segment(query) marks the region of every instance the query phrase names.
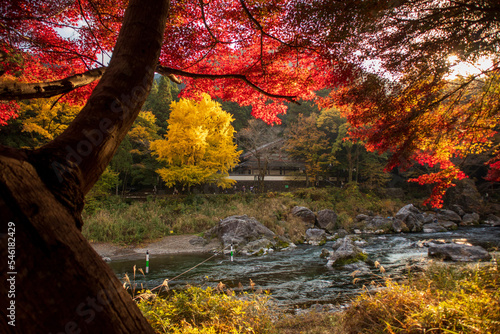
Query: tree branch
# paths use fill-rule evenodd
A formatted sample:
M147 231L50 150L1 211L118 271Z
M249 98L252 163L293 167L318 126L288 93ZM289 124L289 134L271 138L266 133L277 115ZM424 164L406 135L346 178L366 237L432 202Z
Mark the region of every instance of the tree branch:
M261 37L266 36L277 41L278 42L288 47L293 48L297 48L301 46L297 45L294 45L286 42L266 32L263 27L260 23L251 13L244 0L240 0L240 3L246 15L254 25L256 29L260 31L261 33Z
M25 83L1 81L0 84L0 100L15 100L41 98L47 98L69 92L75 89L89 84L101 78L107 67L99 67L101 68L94 69L59 80L49 82L33 83Z
M49 82L33 83L25 83L0 81L0 100L16 100L40 98L47 98L62 94L67 93L75 89L89 84L100 79L106 70L105 66L75 75L59 80ZM271 98L284 99L293 103L299 104L296 100L297 96L273 94L264 90L248 79L245 75L239 74L206 74L194 73L158 65L155 71L167 77L174 83L181 84L182 82L176 75L193 78L202 78L214 80L217 79L237 79L242 81L262 94Z
M258 86L249 80L245 75L239 74L209 74L193 73L171 68L164 66L158 65L156 71L160 74L168 76L171 75L176 75L193 78L217 80L215 79L236 79L240 80L244 82L248 85L262 94L271 98L284 99L290 102L294 103L299 104L296 100L297 96L282 95L269 93Z

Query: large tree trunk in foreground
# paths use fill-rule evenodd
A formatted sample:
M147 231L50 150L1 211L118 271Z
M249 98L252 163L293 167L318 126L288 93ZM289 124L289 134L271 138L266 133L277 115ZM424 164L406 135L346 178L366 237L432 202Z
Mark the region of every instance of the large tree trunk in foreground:
M111 270L83 237L80 231L84 195L91 189L107 165L138 114L150 88L162 41L169 4L169 0L131 0L109 67L81 112L64 133L47 145L35 151L24 151L0 148L0 220L2 227L0 236L1 306L0 333L152 333L153 331ZM15 258L8 258L15 248Z
M15 302L15 318L10 318L3 314L0 329L2 333L151 333L152 329L143 317L110 268L92 248L77 228L72 214L47 188L37 174L36 170L26 161L2 156L0 160L0 208L2 215L3 226L7 226L6 220L13 223L15 230L15 247L16 253L15 266L11 269L5 266L8 256L6 247L1 247L2 267L2 281L0 293L4 299L12 289L8 278L14 278L15 297L7 300ZM5 313L9 305L3 304L1 312ZM5 323L15 319L15 327ZM7 238L2 235L2 244L6 243Z

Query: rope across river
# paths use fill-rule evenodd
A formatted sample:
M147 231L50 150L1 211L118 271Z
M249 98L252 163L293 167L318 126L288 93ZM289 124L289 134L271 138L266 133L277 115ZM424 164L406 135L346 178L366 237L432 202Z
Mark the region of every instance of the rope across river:
M171 279L165 279L162 284L159 285L151 289L150 291L153 291L157 289L161 289L161 287L167 286L168 288L168 282L170 282L174 281L180 277L210 260L224 252L227 248L232 246L233 245L228 245L221 251L213 254L213 255L199 263L192 267L188 269ZM139 298L139 296L137 296L133 299L135 299Z

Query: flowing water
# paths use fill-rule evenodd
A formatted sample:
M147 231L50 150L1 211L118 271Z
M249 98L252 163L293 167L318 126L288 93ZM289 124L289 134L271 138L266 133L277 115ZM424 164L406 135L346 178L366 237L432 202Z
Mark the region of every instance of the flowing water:
M161 255L150 257L150 272L145 277L136 271L135 282L138 286L150 289L162 284L168 277L170 288L182 288L189 284L199 286L215 286L220 282L231 288L237 288L241 284L244 290L250 290L250 279L255 285L254 289L268 291L279 305L286 307L292 307L317 303L341 304L347 301L359 292L363 285L375 281L380 281L381 272L373 264L376 260L386 269L385 274L395 278L401 277L409 264L414 264L427 258L427 248L422 246L422 241L433 239L453 240L482 246L486 248L500 247L500 227L462 227L458 230L438 233L415 233L360 236L367 242L359 246L368 254L367 265L361 268L361 273L356 275L357 281L354 285L352 273L358 268L350 266L342 268L327 268L325 259L319 258L322 248L331 249L332 241L322 246L299 245L296 249L272 253L259 257L235 256L231 263L229 255L215 255L211 254ZM114 261L109 263L113 270L122 281L126 272L133 282L133 265L145 269L145 258L141 260L130 260ZM208 259L209 260L188 272L184 272ZM180 278L172 279L181 274Z

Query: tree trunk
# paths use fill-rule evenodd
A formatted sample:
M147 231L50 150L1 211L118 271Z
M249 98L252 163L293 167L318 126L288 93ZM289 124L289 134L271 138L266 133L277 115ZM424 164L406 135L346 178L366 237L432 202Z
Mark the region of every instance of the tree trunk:
M28 151L0 148L0 207L2 228L0 243L2 283L0 287L2 297L0 333L154 333L151 328L110 268L92 248L80 232L84 196L92 187L106 167L137 116L150 88L163 39L169 4L169 0L130 0L113 55L108 68L83 109L62 135L38 150Z
M77 227L81 222L78 217L55 197L38 176L36 171L29 162L3 155L0 159L0 209L2 216L3 233L7 232L8 221L16 234L11 238L8 234L1 234L1 244L15 247L15 263L10 263L7 267L8 247L1 246L1 262L2 282L0 289L3 300L10 303L2 305L2 314L0 324L0 333L152 333L153 331L110 268L93 249L82 235ZM15 313L7 309L14 302ZM10 292L16 295L8 298Z
M353 169L354 164L352 156L352 146L347 146L346 148L347 152L348 168L348 183L351 183L353 180Z
M358 144L356 144L355 158L356 160L356 178L355 180L357 184L359 181L359 149L360 145Z

